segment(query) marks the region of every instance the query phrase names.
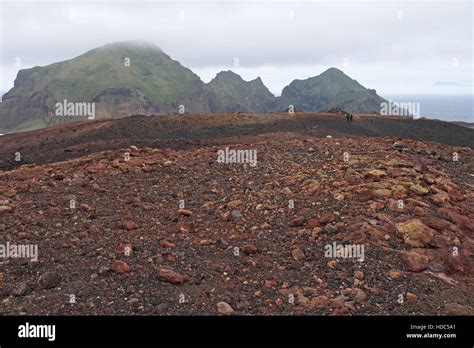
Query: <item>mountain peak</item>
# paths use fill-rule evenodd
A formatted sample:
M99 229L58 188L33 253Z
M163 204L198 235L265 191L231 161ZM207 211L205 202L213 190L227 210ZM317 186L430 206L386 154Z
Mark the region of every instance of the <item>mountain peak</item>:
M263 83L260 77L250 81L245 81L241 76L230 70L219 72L207 85L210 95L212 105L211 109L220 110L230 112L254 110L260 112L269 110L269 104L274 101L274 97Z
M163 52L162 51L156 44L151 42L145 41L135 40L137 41L123 41L111 43L99 47L99 49L118 49L122 48L133 49L150 49L159 51Z
M241 76L231 70L227 70L225 71L221 71L216 74L215 79L220 78L231 78L236 79L243 80Z
M348 79L353 80L341 70L337 68L333 67L330 68L326 70L318 76L315 77L324 78L328 78L326 77L332 78L336 78Z
M119 55L130 57L131 56L138 56L142 58L149 57L146 59L160 59L162 58L167 59L171 59L163 50L154 43L146 41L121 41L119 42L110 43L90 50L83 55L86 56L93 56L95 55L103 57L99 59L111 59L112 56Z
M339 69L334 67L331 67L329 68L320 75L327 74L343 74L345 75L343 71Z
M380 103L385 100L379 96L372 90L366 88L337 68L331 67L319 75L302 80L295 80L283 89L282 94L282 99L286 105L293 105L301 110L324 111L334 107L353 112L377 112L380 108Z
M263 84L263 82L260 76L258 76L258 77L250 81L252 83Z
M244 80L240 75L236 73L231 70L225 70L227 71L222 71L218 72L213 80L219 80L217 81L224 80L233 80L238 81L242 83L255 85L258 86L264 86L264 84L260 76L252 80L248 81Z

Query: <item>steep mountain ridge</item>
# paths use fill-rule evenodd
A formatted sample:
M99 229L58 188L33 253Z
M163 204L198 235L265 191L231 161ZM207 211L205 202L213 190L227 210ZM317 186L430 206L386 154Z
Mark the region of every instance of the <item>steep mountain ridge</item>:
M275 101L275 97L263 83L260 77L248 82L243 80L241 76L229 70L230 71L223 71L218 73L215 78L208 83L207 87L210 93L211 110L222 112L263 112L271 110Z

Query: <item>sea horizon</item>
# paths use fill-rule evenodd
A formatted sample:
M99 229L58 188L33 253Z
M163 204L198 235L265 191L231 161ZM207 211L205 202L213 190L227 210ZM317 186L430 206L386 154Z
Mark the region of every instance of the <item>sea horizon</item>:
M382 97L396 103L419 103L420 109L420 117L435 119L452 122L466 122L470 123L474 122L474 95L445 95L423 94L381 94Z

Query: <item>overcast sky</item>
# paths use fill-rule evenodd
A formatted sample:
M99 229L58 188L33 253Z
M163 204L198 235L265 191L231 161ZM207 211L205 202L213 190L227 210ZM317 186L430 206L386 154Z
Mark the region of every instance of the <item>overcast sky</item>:
M270 90L277 94L294 79L302 79L319 74L331 66L337 67L366 87L376 89L379 94L473 94L473 5L471 0L461 1L309 1L147 1L12 1L0 0L1 42L0 46L1 92L9 91L19 69L46 65L77 56L92 48L115 41L142 40L153 42L174 59L191 69L207 82L221 70L233 70L247 80L260 76Z

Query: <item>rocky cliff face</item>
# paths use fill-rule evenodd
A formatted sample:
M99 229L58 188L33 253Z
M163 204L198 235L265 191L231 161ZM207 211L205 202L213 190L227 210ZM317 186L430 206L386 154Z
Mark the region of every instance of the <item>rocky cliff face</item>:
M161 111L159 106L154 104L141 90L132 88L110 88L102 90L91 101L97 104L96 113L97 118L108 118L106 117L118 118L125 114L139 114L144 115L159 114Z
M2 102L0 105L0 129L11 129L16 127L21 124L30 123L33 121L38 121L45 124L48 110L54 106L54 97L48 88L35 88L36 83L34 73L39 68L24 70L20 70L14 83L14 88L2 96Z

